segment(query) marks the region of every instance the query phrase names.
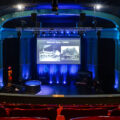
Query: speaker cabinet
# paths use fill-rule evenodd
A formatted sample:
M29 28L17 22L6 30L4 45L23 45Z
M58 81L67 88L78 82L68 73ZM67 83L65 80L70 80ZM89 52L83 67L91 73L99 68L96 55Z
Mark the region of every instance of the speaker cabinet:
M31 19L35 27L37 20L37 13L31 13Z
M80 13L80 21L83 22L84 22L86 18L86 14L84 13Z

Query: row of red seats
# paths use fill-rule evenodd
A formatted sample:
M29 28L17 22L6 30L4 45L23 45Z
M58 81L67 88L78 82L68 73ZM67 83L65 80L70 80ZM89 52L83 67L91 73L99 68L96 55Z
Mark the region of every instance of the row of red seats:
M116 117L106 116L97 116L93 117L88 117L80 118L82 117L78 118L73 118L69 120L120 120L120 117Z
M120 120L120 117L116 117L104 116L96 116L94 117L87 117L73 118L69 120ZM24 117L26 118L22 117L17 117L19 118L13 117L1 117L0 119L3 120L50 120L47 118L31 118L29 117L30 118Z
M0 105L0 117L41 117L46 118L46 117L51 120L55 120L57 115L57 107L58 109L59 105L41 105L25 104L13 104L3 103L1 104ZM61 112L61 115L65 116L66 120L71 120L69 119L79 117L102 116L108 116L106 115L113 116L120 116L120 112L119 105L63 105L63 108Z
M23 117L16 117L18 118L14 117L1 117L0 120L50 120L47 118L31 118L29 117L30 118L25 117L21 118Z
M52 108L56 109L60 106L56 105L39 105L25 104L9 104L3 103L5 104L0 104L0 106L4 106L2 107L11 109L15 108L26 109L35 109L48 108ZM97 109L101 108L105 109L105 108L109 110L118 108L118 105L63 105L63 108L66 109Z

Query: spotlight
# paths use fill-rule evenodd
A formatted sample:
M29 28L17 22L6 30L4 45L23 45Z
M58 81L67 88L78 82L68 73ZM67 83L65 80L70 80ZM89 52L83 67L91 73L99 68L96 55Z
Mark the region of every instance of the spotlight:
M76 31L73 31L74 34L76 34Z
M57 84L59 84L59 81L57 81Z
M95 10L99 10L103 7L102 6L101 4L98 4L94 5L94 7Z
M2 18L1 20L4 21L6 19Z
M50 81L49 83L52 84L54 82Z
M18 4L17 7L18 10L22 10L26 7L22 4Z
M66 82L66 81L64 81L63 83L65 86Z
M61 34L64 34L64 31L61 31Z
M68 34L71 32L67 31L67 35Z
M52 0L52 11L57 11L58 9L58 0Z

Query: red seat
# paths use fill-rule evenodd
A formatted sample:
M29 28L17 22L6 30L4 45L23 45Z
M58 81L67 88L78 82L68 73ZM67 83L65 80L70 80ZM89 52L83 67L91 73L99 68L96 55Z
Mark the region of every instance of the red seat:
M111 116L120 116L120 109L115 109L117 110L113 110L111 113Z
M83 117L77 118L73 118L69 120L120 120L120 115L119 117L115 117L105 116L99 116L97 117L85 117L81 118Z
M66 120L69 120L71 118L80 117L93 116L107 116L108 110L107 109L103 109L100 108L96 109L65 109L60 113L65 116Z
M0 120L51 120L47 118L21 118L23 117L18 118L8 117L1 117Z
M0 106L0 117L7 117L6 111L4 107L2 106Z
M41 109L13 109L11 110L9 115L11 116L9 117L46 117L52 120L55 120L56 116L57 113L55 109L51 109L43 108Z

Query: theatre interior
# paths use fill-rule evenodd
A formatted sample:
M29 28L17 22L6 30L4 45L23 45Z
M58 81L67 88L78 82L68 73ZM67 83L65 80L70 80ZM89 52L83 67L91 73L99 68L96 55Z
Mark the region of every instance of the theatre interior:
M120 2L113 0L36 0L1 0L0 7L0 120L120 120L120 44Z

